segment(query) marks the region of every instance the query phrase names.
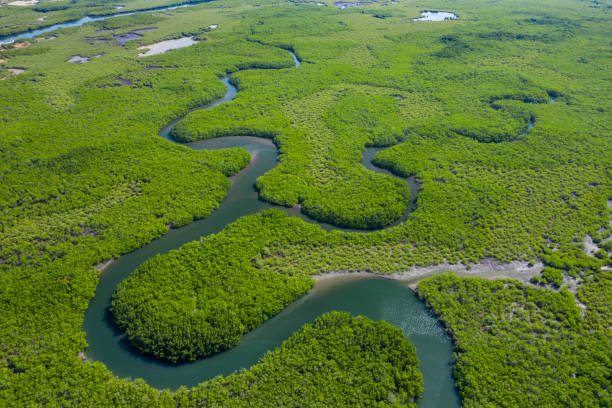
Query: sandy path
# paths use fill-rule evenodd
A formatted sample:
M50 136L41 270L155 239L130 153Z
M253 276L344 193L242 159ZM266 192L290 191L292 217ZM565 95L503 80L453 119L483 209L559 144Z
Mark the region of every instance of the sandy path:
M503 263L495 259L489 258L485 258L480 262L469 267L462 264L450 264L446 263L422 267L414 267L402 273L388 274L380 274L363 271L349 272L351 271L340 271L317 275L312 275L316 281L347 275L376 276L384 278L404 281L409 283L409 287L415 290L420 280L436 274L445 272L452 271L459 276L474 277L481 277L489 279L509 278L521 280L521 282L528 283L530 278L535 275L540 273L543 267L542 263L538 262L531 266L526 261L515 261L508 263Z

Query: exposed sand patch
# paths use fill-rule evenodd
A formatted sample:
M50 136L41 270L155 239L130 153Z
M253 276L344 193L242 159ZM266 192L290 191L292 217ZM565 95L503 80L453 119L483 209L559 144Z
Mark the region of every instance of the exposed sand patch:
M84 57L77 55L71 57L67 62L76 63L83 64L81 63L86 63L93 59L94 58L98 58L102 56L104 54L97 54L99 55L95 55L92 57Z
M170 50L182 48L198 43L198 41L193 40L193 37L185 37L173 40L169 40L156 43L150 45L142 46L138 48L139 50L148 49L148 51L144 53L139 54L138 57L143 57L160 54L164 53Z
M585 254L589 256L593 256L593 254L599 250L599 248L593 241L591 236L587 235L584 239L583 241L584 245L584 250Z
M18 1L14 1L7 3L9 4L7 5L24 7L29 6L33 6L39 4L39 1L37 0L16 0Z
M324 274L311 276L316 280L318 280L352 274L352 275L375 276L391 279L405 281L410 284L408 286L414 290L422 279L440 273L452 271L459 276L474 277L481 277L489 279L511 278L516 279L524 283L528 283L530 278L535 275L540 273L543 267L542 263L538 262L531 266L526 261L515 261L508 263L503 263L495 259L489 258L485 258L480 262L469 267L462 264L450 264L446 263L423 267L414 267L402 273L390 274L378 274L370 272L360 271L355 272L343 271L332 272Z
M5 80L7 79L23 73L25 72L25 69L19 68L8 68L7 70L11 75L5 77L1 77L0 80Z
M589 256L594 256L594 253L598 251L603 244L611 240L612 240L612 236L605 237L599 245L593 242L592 237L588 235L583 239L584 249L584 253ZM608 200L607 205L610 210L612 210L612 200ZM609 221L609 225L612 226L612 213ZM605 229L601 228L600 233Z
M21 49L29 47L31 44L29 42L23 41L25 42L18 42L13 44L14 48Z
M101 273L102 272L107 268L115 261L114 259L110 259L110 260L103 262L100 263L94 266L94 270L95 269Z
M448 12L429 11L421 12L421 18L416 18L412 21L441 21L457 19L458 17L456 14Z
M77 63L85 63L89 61L91 59L87 57L83 57L76 55L78 56L73 56L66 62Z
M424 267L415 267L403 273L389 274L380 274L362 271L351 272L347 271L341 271L312 276L317 282L350 276L375 277L397 280L405 282L409 288L415 292L420 281L434 275L451 271L461 277L478 277L491 280L500 279L514 279L533 287L542 288L531 283L529 278L540 273L544 266L540 261L529 266L528 262L520 261L513 261L509 263L504 263L492 258L486 258L477 264L473 265L469 268L462 264L451 265L446 263ZM581 303L576 294L579 287L577 279L566 277L562 285L574 294L575 301L584 318L587 307ZM603 266L602 270L611 269Z
M580 309L581 314L583 318L585 317L587 306L580 302L580 301L576 295L579 287L579 279L569 277L565 276L563 280L562 286L565 286L570 292L574 294L575 301L577 305Z

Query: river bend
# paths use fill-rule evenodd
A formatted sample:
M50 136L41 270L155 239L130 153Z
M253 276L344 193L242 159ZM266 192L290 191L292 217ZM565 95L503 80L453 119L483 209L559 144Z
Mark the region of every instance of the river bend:
M86 312L83 326L89 346L86 352L88 359L103 362L116 376L142 378L152 386L173 389L183 386L192 386L219 375L226 375L253 365L268 351L278 346L304 324L310 322L327 311L340 310L378 320L383 319L401 328L416 347L424 382L424 395L418 407L460 407L459 398L454 386L452 375L453 349L452 342L442 327L404 282L374 277L348 276L321 279L309 293L296 301L280 313L246 335L238 346L213 356L190 363L172 364L143 355L130 345L123 334L115 326L108 307L118 284L143 262L155 255L166 253L187 243L222 230L225 226L243 216L276 206L259 200L255 185L255 180L278 164L278 151L272 140L247 136L233 136L206 140L187 144L192 149L219 149L238 146L246 149L252 157L250 164L231 179L231 185L219 208L207 217L177 229L171 229L164 236L116 260L101 273L96 292ZM198 109L211 109L220 104L231 101L238 92L227 76L221 79L228 90L224 97ZM389 171L373 166L371 159L380 148L366 148L361 163L370 170L392 175ZM404 217L394 224L402 222L414 207L419 186L412 177L406 180L410 186L412 196L410 205ZM328 230L338 227L317 222L306 216L297 208L283 208L289 214L316 223ZM159 135L172 141L171 130L182 118L174 121L160 131ZM300 65L299 59L291 51L296 67Z
M76 27L81 26L87 23L125 16L148 12L157 12L171 10L196 5L214 0L200 0L196 1L186 2L173 5L142 9L98 16L86 16L77 20L70 20L65 22L52 25L29 31L26 31L5 36L0 36L0 44L8 44L23 39L28 39L33 38L39 35L55 31L61 28Z

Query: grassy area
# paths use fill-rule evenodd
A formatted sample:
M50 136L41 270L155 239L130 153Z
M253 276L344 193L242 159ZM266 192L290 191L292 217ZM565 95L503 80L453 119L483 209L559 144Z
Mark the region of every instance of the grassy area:
M459 278L453 275L442 275L426 280L419 285L418 292L447 327L454 339L457 356L455 371L456 384L461 395L463 407L494 406L498 407L539 406L560 407L570 405L577 407L605 407L610 405L609 385L611 364L609 346L611 339L609 304L611 297L611 274L603 272L588 280L581 288L578 297L586 306L586 315L582 317L573 295L566 290L555 292L539 290L508 280L493 281Z
M363 317L353 317L341 312L330 312L316 319L313 324L306 325L276 350L263 357L260 363L248 370L226 377L219 377L191 390L179 390L175 397L176 402L185 407L216 406L249 407L255 406L268 407L338 406L414 407L423 390L421 375L417 368L419 364L415 348L407 340L402 331L383 321L375 322ZM331 380L321 381L323 377Z
M3 2L0 6L0 37L31 31L56 24L80 19L87 16L92 17L103 16L140 10L144 10L191 3L199 3L204 1L172 0L130 0L118 2L111 1L99 2L88 0L73 0L69 2L65 0L43 0L33 2L33 4L13 5L11 1Z
M275 313L312 285L308 275L342 270L393 273L445 261L470 264L491 256L503 261L543 259L548 267L536 283L551 286L579 276L581 302L599 311L571 324L572 337L604 322L610 305L592 290L600 266L609 262L605 241L610 234L608 200L612 200L608 15L605 2L549 1L390 3L340 10L334 7L234 0L106 20L0 48L0 78L17 67L26 71L0 81L0 311L0 400L22 405L162 406L173 403L170 393L158 393L139 381L118 380L100 363L83 363L77 355L88 347L80 324L99 277L94 265L142 246L174 227L208 215L224 197L231 176L250 160L245 150L196 151L159 139L157 132L171 121L225 93L218 78L227 74L240 91L235 100L211 110L192 112L175 129L175 137L187 141L225 135L247 134L272 137L281 150L279 165L256 182L262 199L288 207L300 203L304 212L321 221L356 227L381 227L400 217L410 198L405 182L366 170L360 163L364 146L391 146L375 156L375 163L403 176L414 175L421 185L416 208L407 221L395 227L368 233L325 231L274 212L243 219L216 236L146 263L122 285L116 299L127 317L123 325L133 338L148 344L146 331L130 329L128 320L177 322L192 317L187 306L212 301L198 318L237 322L233 332L221 341L146 351L176 359L195 358L236 344L242 334ZM193 282L212 273L213 264L190 268L171 287L163 283L180 266L190 265L191 257L213 256L221 265L236 261L230 304L212 307L230 291L196 287ZM166 291L176 296L175 313L139 313L130 301L130 295L149 296ZM200 43L153 57L139 58L138 46L193 35ZM509 394L484 388L485 370L473 373L459 388L466 402L477 392L493 404ZM40 12L2 5L0 22L6 33L21 29ZM575 268L575 251L588 233L601 245L596 267ZM457 334L472 342L460 324L480 324L465 310L450 318L423 289L423 295ZM453 11L461 18L442 22L412 22L425 8ZM496 283L510 298L520 291L528 297L569 300L560 295ZM79 4L50 13L48 23L90 10ZM253 295L268 296L272 287L280 298L245 303L243 315L235 311L237 303ZM155 27L121 47L112 36ZM560 366L571 366L571 351L555 354ZM545 402L551 406L563 404L551 386ZM597 365L599 354L582 353L580 362ZM293 50L304 63L298 69L283 48ZM74 56L95 57L83 65L66 62ZM441 303L446 289L456 283L439 280ZM257 224L261 235L244 233ZM542 350L529 347L527 360ZM515 333L500 322L498 332ZM138 1L124 4L135 9L145 4ZM590 379L596 396L599 379ZM540 373L529 363L524 372ZM150 280L153 266L159 280ZM227 248L212 244L226 240Z

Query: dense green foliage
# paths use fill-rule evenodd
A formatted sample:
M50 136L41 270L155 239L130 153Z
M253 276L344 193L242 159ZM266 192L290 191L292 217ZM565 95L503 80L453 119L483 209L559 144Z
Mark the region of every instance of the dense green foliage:
M161 140L156 133L167 123L223 95L224 87L217 79L228 74L240 91L236 100L209 111L192 112L175 130L182 141L245 133L273 138L281 152L278 166L257 181L260 198L289 207L301 202L303 212L338 225L380 227L400 217L410 198L404 181L368 171L360 163L364 145L395 145L377 155L374 162L403 176L414 175L421 184L416 209L400 226L369 233L328 231L273 213L263 226L260 214L240 221L220 235L186 247L195 259L204 259L203 247L219 265L227 265L233 254L205 246L225 239L229 249L246 247L245 255L235 254L236 269L218 268L205 262L189 267L189 260L175 253L149 261L126 284L146 281L157 264L160 276L141 297L163 292L163 280L179 270L181 277L166 289L178 298L157 300L159 307L176 306L156 313L160 322L189 316L188 302L210 300L212 309L201 308L204 321L216 305L241 327L220 344L235 344L241 333L273 314L311 285L308 275L337 271L399 272L444 261L474 263L487 256L504 261L540 258L547 263L546 284L575 278L580 301L589 308L583 322L567 296L504 283L512 300L542 299L568 315L558 322L536 308L508 325L496 325L496 334L514 340L495 349L477 349L490 358L530 348L533 334L514 336L531 318L541 317L552 348L533 340L556 367L605 367L601 349L609 322L610 299L601 297L609 284L569 248L590 235L603 251L592 262L600 267L609 249L612 151L610 147L609 4L566 0L484 2L461 0L418 4L406 2L342 10L332 7L226 0L140 17L121 18L58 31L38 39L0 47L0 78L0 107L0 400L11 406L177 406L170 392L159 393L141 382L117 379L100 363L83 362L77 355L88 347L80 324L100 274L92 266L142 246L168 230L209 214L220 203L230 182L225 178L246 165L249 156L241 149L210 152L196 151ZM585 391L576 401L606 406L600 373L567 370L552 376L526 352L524 369L508 380L519 392L486 381L488 374L507 375L506 367L497 364L493 370L472 367L459 389L467 402L482 391L483 398L530 398L536 388L544 401L562 402L584 382ZM81 16L86 12L78 0L74 7L50 12L46 23L35 20L43 13L27 8L3 5L0 9L2 33ZM194 34L201 43L154 57L138 58L138 46ZM280 299L270 300L262 284L252 279L229 289L214 272L226 271L230 278L268 276ZM423 8L455 11L461 19L436 23L411 21ZM233 318L234 307L221 304L223 295L238 299L245 294L262 294L264 307L244 299L245 315ZM120 46L109 37L152 27L139 38ZM151 324L157 318L139 306L121 311ZM220 296L195 284L200 276L211 276ZM101 56L81 65L65 62L74 55ZM490 339L477 330L464 332L465 342ZM180 358L194 357L197 342L187 341ZM463 308L455 320L469 327L471 314ZM126 2L126 10L168 3ZM296 69L285 48L295 51L304 64ZM109 12L114 3L105 3L98 12ZM520 381L532 374L543 382Z
M605 247L598 250L595 257L591 257L585 254L583 249L583 245L568 245L558 249L554 250L544 247L542 250L541 258L546 266L541 272L541 276L535 275L531 278L531 283L544 285L549 284L558 289L565 281L577 281L581 283L595 273L599 272L600 268L607 264L611 264Z
M546 267L541 271L541 280L545 283L552 284L555 288L559 288L563 282L563 272L558 269ZM538 282L538 279L533 279L532 282Z
M299 203L303 212L315 219L343 227L362 228L380 228L398 219L404 214L410 200L410 192L405 182L368 171L358 164L364 145L389 145L402 136L394 98L388 94L382 97L370 89L343 87L304 97L287 106L282 104L304 92L308 94L319 89L325 82L318 79L314 86L309 80L327 73L320 68L303 65L297 70L239 72L231 77L240 92L234 101L210 111L202 110L191 113L173 129L174 139L184 142L229 135L244 134L273 138L283 154L281 164L268 175L261 177L257 184L262 199L277 204L291 207ZM260 87L244 87L243 76L254 76L259 81L265 81L265 89L273 90L274 94L266 98L262 108ZM306 87L305 91L296 91L295 87ZM314 162L305 161L310 155ZM346 150L351 144L354 149Z
M414 407L423 390L415 348L407 340L402 331L383 321L374 322L364 317L351 317L348 313L332 312L322 316L296 333L279 348L263 357L260 363L249 369L225 378L219 377L191 390L179 390L175 398L180 407L202 406L211 407L314 407L320 406L349 407Z
M612 376L612 353L610 347L612 335L609 307L612 300L612 273L602 272L590 277L580 290L577 296L586 307L584 319L574 297L567 289L560 292L535 289L512 280L492 280L459 278L451 274L429 278L418 285L418 293L447 327L455 342L457 361L455 368L456 385L462 397L463 406L467 408L484 406L511 407L541 406L546 407L608 407L612 402L609 387Z
M33 399L23 393L28 383L36 382L36 376L40 371L22 369L18 358L14 355L3 369L13 371L20 377L19 387L7 390L4 385L1 391L3 406L22 406L23 401L29 400L40 406L77 406L113 407L122 406L147 407L279 407L329 406L340 407L416 407L415 401L421 396L423 388L418 359L414 347L400 330L383 321L375 322L364 317L352 317L346 313L332 312L322 316L296 333L275 350L267 354L254 367L226 377L219 377L191 389L182 388L174 393L153 389L140 380L129 382L115 378L98 363L85 363L77 359L71 364L63 367L66 372L79 371L78 384L57 379L46 387L54 387L54 394L41 394ZM107 394L96 392L102 384Z
M229 183L224 175L234 174L248 163L249 155L243 150L235 149L213 154L203 151L197 159L187 165L179 153L175 159L154 151L135 161L134 152L140 154L153 150L151 145L142 141L131 141L113 145L78 148L58 157L44 158L21 169L32 182L11 184L12 175L5 175L2 185L2 204L7 210L2 213L3 230L1 255L5 269L22 265L39 266L75 255L79 258L103 260L116 257L165 232L168 225L179 226L208 215L225 195ZM165 208L164 203L176 195L181 196L181 205L173 208ZM137 221L142 225L139 230L124 231L122 223ZM189 176L196 171L202 174L198 179Z
M199 3L204 1L174 0L130 0L120 1L122 8L113 0L94 1L90 0L73 0L69 2L53 0L42 0L33 5L27 6L16 6L4 3L0 5L0 37L27 31L32 31L38 28L45 27L55 24L79 19L86 16L101 16L137 10L144 10L167 6L191 3Z
M119 286L111 305L118 326L124 329L133 345L143 351L171 361L192 360L218 352L238 344L243 334L279 312L291 302L308 291L314 282L311 278L300 276L285 276L269 270L257 270L251 261L268 243L282 240L286 231L295 231L292 235L284 238L299 242L318 227L277 211L269 211L241 219L220 233L186 245L168 254L151 258Z

